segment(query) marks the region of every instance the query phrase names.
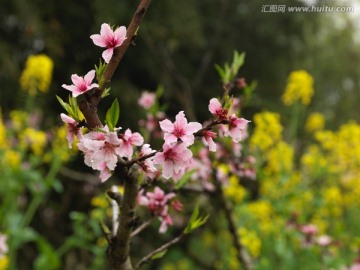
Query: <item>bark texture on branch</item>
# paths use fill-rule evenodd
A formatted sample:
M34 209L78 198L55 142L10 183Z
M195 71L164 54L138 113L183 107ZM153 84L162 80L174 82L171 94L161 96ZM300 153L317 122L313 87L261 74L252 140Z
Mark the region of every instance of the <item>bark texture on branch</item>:
M103 125L99 118L97 114L97 106L101 100L101 96L105 89L107 83L109 83L115 72L126 51L134 39L138 29L151 2L151 0L141 0L141 1L134 15L127 28L127 37L121 46L114 49L113 55L108 64L104 72L103 77L98 88L95 89L92 94L86 94L86 99L79 101L79 107L83 114L87 122L87 127L90 129L94 129L97 127L102 127Z

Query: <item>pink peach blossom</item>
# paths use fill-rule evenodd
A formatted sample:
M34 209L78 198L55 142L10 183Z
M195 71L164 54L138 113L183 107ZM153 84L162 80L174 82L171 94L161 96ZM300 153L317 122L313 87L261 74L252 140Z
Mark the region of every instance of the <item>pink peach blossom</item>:
M163 145L163 152L156 153L154 159L154 163L162 166L163 170L163 177L167 179L175 175L180 173L181 169L189 162L192 157L192 153L187 147L186 143L180 143L178 144L174 144L170 145L166 144Z
M193 134L202 128L201 124L196 122L192 122L188 123L188 122L183 111L181 111L176 115L176 119L174 123L166 119L160 122L161 129L165 132L164 139L166 144L170 144L175 142L179 139L188 145L188 146L193 144L195 138Z
M158 217L161 222L160 229L159 227L159 232L162 233L166 232L168 226L173 224L172 220L168 212L170 200L176 196L175 193L169 193L167 194L160 188L156 186L153 192L147 192L144 195L144 190L140 191L137 197L138 204L147 207L152 213ZM177 207L180 207L180 203L178 200Z
M144 91L138 101L138 104L144 108L144 109L148 109L153 106L156 100L156 95L155 93L151 93L146 91Z
M131 160L133 153L133 147L135 146L139 146L143 144L144 140L143 138L138 132L132 133L130 129L127 129L124 134L120 135L120 142L119 149L118 153L120 157L126 157Z
M217 148L217 146L215 142L213 140L217 135L216 133L208 130L205 130L202 134L202 140L205 145L209 147L209 151L214 152L216 152Z
M360 260L358 259L354 261L354 262L349 269L350 270L360 270Z
M237 142L241 141L243 133L247 128L247 124L251 121L249 121L243 118L238 118L234 113L233 115L229 117L229 121L228 126L229 124L229 129L225 135L230 136L233 140L233 141L237 143Z
M318 231L318 229L316 225L310 224L306 224L301 226L300 231L306 235L313 235L317 233Z
M159 229L159 233L165 233L167 231L168 227L168 225L173 225L173 223L172 219L170 215L167 215L160 217L161 223L161 225Z
M6 242L7 242L7 236L3 234L0 233L0 259L4 256L5 256L8 251L8 246Z
M110 169L108 168L106 163L105 162L101 162L103 163L100 163L99 167L98 167L100 171L99 177L100 177L101 182L104 182L110 178L112 174L111 173Z
M117 47L121 46L126 38L126 27L124 26L118 27L114 32L111 28L109 24L103 23L101 26L100 34L95 34L90 36L90 37L93 41L95 45L106 48L106 49L102 54L102 56L106 63L109 63L110 59L112 58L114 49Z
M157 171L157 170L154 165L153 159L155 158L153 157L149 157L142 162L141 161L140 166L144 172L148 175L150 173L151 176L152 174L153 173ZM142 157L146 156L155 152L155 150L152 150L149 144L144 144L142 147L140 154L140 157Z
M100 86L97 84L92 82L95 76L95 70L91 70L83 77L78 76L77 74L72 74L71 79L73 83L72 85L68 85L64 84L62 86L63 88L72 92L72 97L76 97L94 88Z
M81 130L78 126L78 123L72 118L62 113L60 115L63 122L67 124L67 133L66 138L68 142L68 146L71 150L72 146L72 144L74 140L74 136L77 136L79 140L81 140L83 136L82 135Z
M330 245L333 241L333 239L328 235L321 235L316 238L316 242L319 246L326 247Z
M227 119L228 111L227 109L223 108L222 107L222 106L218 100L217 98L212 98L209 103L208 107L209 111L219 119L222 120Z
M107 180L111 175L111 171L115 169L118 161L118 157L120 154L120 140L116 132L109 132L108 128L109 127L105 126L102 132L98 131L93 131L85 134L78 144L78 149L84 153L84 160L85 164L94 169L100 171L100 178L103 182Z
M118 161L117 153L119 155L119 149L120 141L116 133L117 132L109 132L104 134L105 137L104 140L93 140L84 138L82 141L84 147L92 152L90 159L91 165L93 169L99 170L103 170L103 163L104 161L108 169L114 170Z

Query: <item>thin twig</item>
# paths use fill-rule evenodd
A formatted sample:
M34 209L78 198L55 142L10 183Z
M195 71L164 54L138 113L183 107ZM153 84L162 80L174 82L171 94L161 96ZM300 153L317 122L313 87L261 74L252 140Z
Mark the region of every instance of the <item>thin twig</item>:
M136 269L137 269L143 264L149 262L154 255L158 253L162 252L167 249L181 241L185 234L183 233L178 236L170 241L164 244L158 248L154 250L147 255L142 258L136 265Z
M151 224L155 217L154 216L150 218L150 219L143 223L138 227L131 233L131 237L133 237L140 233L141 232L145 229Z

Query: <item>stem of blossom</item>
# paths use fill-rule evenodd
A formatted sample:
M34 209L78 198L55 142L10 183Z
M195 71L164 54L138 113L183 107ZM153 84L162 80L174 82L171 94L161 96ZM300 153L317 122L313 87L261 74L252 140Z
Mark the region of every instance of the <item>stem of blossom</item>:
M228 121L226 120L213 120L211 123L194 133L194 136L200 136L204 135L202 133L207 130L211 130L214 126L222 124L228 124Z
M253 263L250 256L244 247L241 242L240 236L238 235L237 230L236 224L230 207L225 197L223 190L222 185L219 180L215 178L214 184L215 184L218 198L220 199L221 208L223 209L226 219L228 223L229 230L232 235L233 241L233 243L237 251L237 257L238 259L242 264L245 270L253 270L254 268Z
M117 231L115 236L111 240L111 242L107 251L108 256L111 267L112 270L133 270L129 254L130 249L130 245L131 233L133 225L135 209L136 199L138 192L138 175L134 172L129 172L126 168L122 168L121 174L124 179L124 193L122 201L121 199L119 218L119 227Z
M154 255L161 252L178 243L185 235L184 233L180 234L180 235L168 242L156 249L151 252L140 260L136 265L136 269L137 269L143 264L149 262Z

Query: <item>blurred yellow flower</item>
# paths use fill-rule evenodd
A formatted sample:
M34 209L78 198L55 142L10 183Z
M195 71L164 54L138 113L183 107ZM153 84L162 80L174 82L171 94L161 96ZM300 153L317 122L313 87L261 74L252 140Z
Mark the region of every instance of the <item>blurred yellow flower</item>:
M109 207L109 203L107 199L103 197L99 196L95 196L97 197L93 197L91 201L91 205L95 207L105 208Z
M20 134L21 145L25 150L29 144L30 148L34 154L38 156L42 155L47 142L47 137L45 132L31 128L26 128L23 133Z
M282 98L283 103L287 106L291 106L294 102L299 101L305 105L309 105L312 97L314 93L313 84L313 78L307 71L303 70L298 70L290 73L288 78L288 82L283 95Z
M301 164L306 173L312 176L316 176L325 173L327 164L327 159L325 155L322 152L318 145L310 145L304 154L302 155L301 160Z
M262 244L260 239L255 231L251 231L243 227L238 229L238 233L240 237L241 241L245 248L247 248L252 256L256 258L259 257L259 256L261 252L261 248Z
M0 114L0 148L3 148L7 146L8 145L6 137L6 127L4 126L1 113Z
M272 228L274 212L274 210L271 204L267 201L261 200L257 200L259 201L250 202L252 203L248 204L247 211L254 217L256 221L259 225L259 228L261 232L266 234L270 232Z
M30 95L34 96L37 92L39 90L44 93L48 91L52 79L53 65L53 61L48 56L44 54L38 55L30 55L26 61L25 68L22 73L20 79L20 84L22 89L29 92Z
M336 205L342 205L342 195L340 190L339 187L335 186L333 186L326 188L323 192L323 196L325 201L327 204Z
M9 258L6 256L4 256L0 258L0 270L4 270L8 269L9 262Z
M242 202L244 199L246 195L246 190L239 182L239 178L234 175L232 175L229 179L228 185L225 185L224 188L224 193L226 197L232 200L236 203L238 204Z
M266 154L268 163L266 169L269 173L269 171L273 173L280 173L285 172L290 173L293 168L293 161L294 151L293 147L289 145L285 142L284 141L280 141L276 146L269 150Z
M28 120L29 116L27 112L18 110L14 110L10 112L10 118L12 126L12 128L16 131L18 131L26 127L28 123Z
M255 148L259 148L263 151L267 150L271 147L277 142L281 140L283 128L280 122L280 116L278 113L270 112L263 112L255 114L254 118L255 128L253 134L250 139L250 143L251 147Z
M306 121L305 128L307 132L311 133L315 131L321 130L324 128L325 124L325 119L322 113L313 113L311 114L310 114Z
M17 168L20 166L21 158L20 153L16 151L9 149L7 149L3 155L3 161L5 164L5 166L9 166L12 168Z

